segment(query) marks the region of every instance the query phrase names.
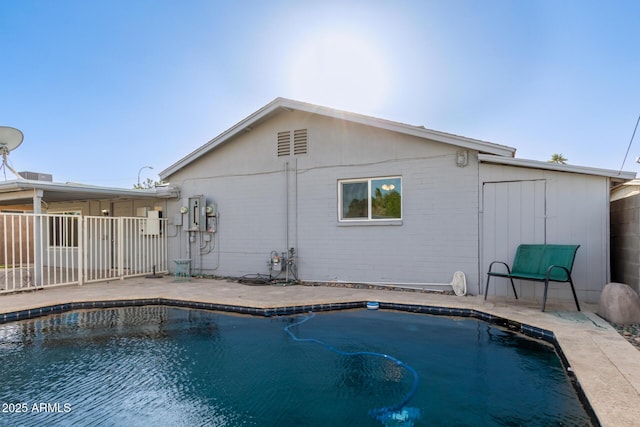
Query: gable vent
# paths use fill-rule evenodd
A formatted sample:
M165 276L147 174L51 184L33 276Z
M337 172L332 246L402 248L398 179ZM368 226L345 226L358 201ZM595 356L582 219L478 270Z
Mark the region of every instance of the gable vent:
M307 129L300 129L298 130L294 130L294 146L293 150L295 155L306 154L308 150L308 146Z
M277 153L278 157L285 156L290 156L290 146L291 136L289 131L285 131L283 132L278 132L277 137Z

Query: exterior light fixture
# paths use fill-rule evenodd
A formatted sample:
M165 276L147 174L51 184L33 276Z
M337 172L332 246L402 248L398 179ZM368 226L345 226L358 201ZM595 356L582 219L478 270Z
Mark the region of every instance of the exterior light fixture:
M459 167L464 167L468 165L468 152L469 151L466 150L462 151L458 151L456 154L456 165Z

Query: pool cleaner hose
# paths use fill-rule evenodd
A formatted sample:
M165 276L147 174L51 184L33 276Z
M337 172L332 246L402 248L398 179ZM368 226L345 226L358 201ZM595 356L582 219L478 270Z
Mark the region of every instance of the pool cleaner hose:
M406 406L413 397L417 390L419 382L419 378L417 373L414 368L400 360L392 356L383 353L364 351L348 352L340 350L319 340L312 338L298 338L291 330L292 327L301 325L316 316L313 312L309 315L303 317L302 320L287 326L284 329L291 337L295 342L305 342L318 344L335 353L346 357L365 355L363 356L381 357L391 361L410 372L413 376L413 383L411 388L402 401L394 405L385 407L371 409L368 414L387 427L409 427L413 426L416 420L420 418L420 409Z

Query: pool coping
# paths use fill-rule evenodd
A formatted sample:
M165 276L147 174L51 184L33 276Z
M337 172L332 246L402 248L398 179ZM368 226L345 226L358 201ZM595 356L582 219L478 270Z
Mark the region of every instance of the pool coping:
M550 342L556 341L556 348L576 378L600 424L607 427L635 426L640 418L640 352L628 342L610 325L595 314L597 306L585 304L582 312L576 313L575 307L564 306L556 301L548 302L546 313L540 312L539 302L508 298L490 298L486 301L480 296L468 295L464 297L410 291L329 286L250 286L223 279L193 279L188 282L175 283L171 276L158 279L138 278L86 284L81 286L63 286L30 292L0 295L0 319L20 320L31 314L37 316L51 314L54 307L69 309L86 309L119 301L123 306L164 301L172 301L195 308L222 310L233 308L237 313L283 315L306 311L312 307L317 311L363 307L367 301L378 301L381 308L426 306L432 314L448 315L465 317L466 313L478 313L481 319L518 332L524 326L523 334Z
M268 317L306 313L362 308L367 308L367 301L286 306L263 308L248 306L200 302L185 300L157 298L70 302L11 312L0 313L0 324L16 321L27 320L48 315L67 312L72 310L85 309L112 308L136 306L157 305L228 312ZM533 338L539 339L552 343L557 343L555 336L551 331L518 322L473 309L422 305L378 302L379 308L424 314L474 318L492 324L497 325Z

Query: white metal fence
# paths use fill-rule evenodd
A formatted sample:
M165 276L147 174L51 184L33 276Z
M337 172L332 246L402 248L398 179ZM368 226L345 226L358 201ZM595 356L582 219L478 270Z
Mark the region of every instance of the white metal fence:
M63 285L78 284L156 273L168 273L166 219L131 217L100 217L73 215L1 213L0 220L0 293L4 293Z

